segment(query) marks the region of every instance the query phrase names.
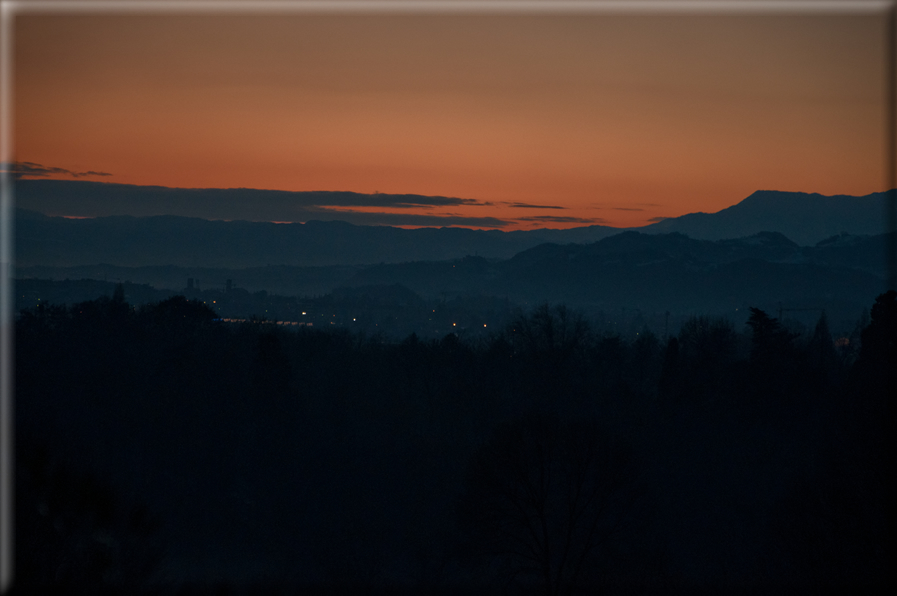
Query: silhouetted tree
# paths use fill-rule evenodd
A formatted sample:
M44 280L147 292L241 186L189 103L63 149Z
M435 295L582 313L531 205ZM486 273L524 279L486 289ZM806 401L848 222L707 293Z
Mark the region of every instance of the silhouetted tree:
M591 340L591 329L582 314L568 309L562 305L553 308L544 303L528 315L520 315L508 326L507 337L520 367L518 391L528 400L535 400L543 404L553 403L559 405L576 397L574 387L581 381L577 377L577 364L582 364Z
M785 330L777 319L769 317L765 312L757 308L750 307L751 314L747 323L752 331L752 338L751 359L756 362L765 364L773 361L783 356L785 351L791 347L792 335Z
M701 363L724 363L734 358L736 346L736 334L731 322L724 318L713 318L700 316L690 318L682 325L678 338L683 357Z
M143 503L128 505L112 487L92 473L74 470L55 456L45 446L19 439L16 453L16 516L15 587L23 593L43 593L50 590L61 590L65 593L99 593L147 590L152 577L158 570L164 550L157 533L159 523Z
M802 394L805 385L798 369L797 353L793 341L796 336L783 328L777 319L769 317L764 311L753 307L747 324L752 330L751 341L749 386L752 394L750 400L754 405L762 405L762 410L768 414L770 406L782 407L794 404Z
M507 584L535 586L546 596L567 593L582 583L588 571L600 568L606 550L630 520L636 489L634 463L630 452L622 445L608 439L596 424L588 421L564 422L549 414L533 413L498 428L491 440L475 454L470 464L465 490L458 507L461 525L468 537L470 547L498 569Z
M668 404L678 401L679 396L680 370L680 351L678 338L672 336L668 341L665 349L659 384L659 394L661 399L661 403Z
M813 333L806 346L809 367L812 372L812 376L809 380L816 392L828 391L840 372L840 360L836 351L825 311L823 311L814 328Z
M141 310L145 320L148 316L154 323L169 327L183 327L200 325L211 321L217 317L213 310L201 301L186 299L182 294L157 303L145 305Z
M629 356L628 376L630 385L639 392L643 394L654 394L657 388L658 379L662 366L661 346L656 335L645 325L632 343L628 356Z
M283 394L289 391L292 373L289 361L282 345L282 340L279 334L270 332L258 335L258 347L255 362L256 367L254 377L255 386L260 398L276 394Z
M222 542L222 551L242 542L271 568L287 560L297 561L295 575L383 588L391 581L454 581L457 561L443 565L456 540L516 587L552 594L601 588L637 575L646 559L635 554L687 539L676 515L705 516L708 524L750 514L762 517L795 476L789 497L773 507L772 548L787 569L775 577L801 583L817 575L845 586L852 578L880 575L884 513L895 499L887 488L887 376L892 369L893 299L879 297L863 339L865 351L848 376L824 377L831 340L823 317L810 341L799 344L763 311L753 312L747 334L735 333L728 321L695 317L661 348L649 332L630 343L617 336L596 337L574 312L543 306L499 333L474 340L451 334L438 341L412 336L402 343L330 329L218 324L206 305L179 297L116 316L113 304L127 304L114 296L67 309L43 306L23 312L16 325L17 430L92 461L112 485L112 530L88 529L50 549L90 570L91 585L104 585L116 565L107 535L128 534L130 511L122 496L136 491L166 517L165 536ZM827 391L834 397L827 408L795 407L758 420L727 407L687 407L673 423L652 415L651 384L664 396L716 397L729 392L755 400ZM81 511L93 520L108 519L103 483L83 483L72 473L59 486L81 486L99 506ZM53 544L52 526L32 499L25 520L37 530L22 533ZM658 496L658 526L643 523L642 478ZM654 465L637 471L631 453L602 429L617 431ZM709 557L719 544L696 544L703 532L697 528L689 546ZM688 491L693 481L713 492L704 502ZM458 528L450 513L458 494Z
M122 283L118 283L115 288L112 299L112 302L120 304L125 303L124 287Z
M624 365L627 358L627 346L619 335L614 334L601 337L591 351L592 362L596 375L595 381L602 392L609 393L620 393L624 388L625 383L624 372Z
M684 394L681 398L696 402L716 401L726 390L725 386L730 377L730 366L734 359L736 351L736 333L731 323L724 318L692 317L682 325L678 339L684 385L681 390Z
M772 510L771 534L767 549L774 573L772 580L775 584L803 590L818 589L867 593L892 593L894 586L892 567L894 550L893 543L893 477L882 464L886 454L870 450L870 445L842 432L826 434L826 444L820 445L815 466L798 472L788 493Z
M883 546L892 561L897 549L897 522L892 504L897 500L897 492L893 480L897 471L897 405L895 401L897 394L897 291L891 290L878 296L871 310L870 324L863 330L860 355L855 368L861 380L855 385L860 392L855 401L856 409L860 410L854 432L858 443L859 457L863 459L864 476L872 484L867 488L872 495L881 491L884 497L886 534ZM893 588L897 583L893 569L887 577L888 584Z
M876 298L869 324L862 332L862 350L846 385L835 385L837 400L831 423L825 427L815 466L802 471L786 497L773 511L773 536L770 550L781 576L777 579L802 586L868 593L891 593L895 587L893 568L895 526L893 504L897 498L894 488L895 455L894 434L894 390L895 348L897 341L897 293L891 291ZM811 339L810 346L824 340L825 327L821 323L816 330L823 337Z
M859 317L856 322L852 331L849 337L850 346L854 347L854 358L858 357L861 346L861 338L863 330L867 328L870 323L870 316L869 309L863 308Z
M862 344L860 358L865 362L891 372L890 376L892 380L897 366L897 292L891 290L878 296L871 310L871 319L869 325L863 329L861 336Z
M510 337L518 348L532 353L540 358L549 357L558 363L571 356L579 349L586 347L590 332L589 326L582 314L571 310L562 305L553 308L544 303L527 316L522 315L516 318L511 324L512 331Z

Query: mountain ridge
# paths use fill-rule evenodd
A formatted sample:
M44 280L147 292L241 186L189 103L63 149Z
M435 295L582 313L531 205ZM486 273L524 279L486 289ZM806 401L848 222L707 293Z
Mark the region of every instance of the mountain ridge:
M738 203L714 213L692 213L664 220L644 227L646 233L682 232L696 238L711 240L745 237L763 231L779 231L793 241L805 246L811 246L823 239L846 232L854 234L877 234L885 231L884 209L887 193L881 192L862 196L838 195L827 196L816 193L810 193L761 190L753 193Z
M166 267L127 268L103 266L65 268L25 267L17 274L21 277L60 279L94 278L147 283L158 288L183 289L189 276L202 288L223 288L227 278L237 287L289 296L324 295L341 288L387 287L398 284L427 299L449 296L484 295L507 297L519 303L559 302L588 309L638 308L650 312L703 310L714 312L777 303L820 306L842 314L859 308L884 286L884 259L885 235L845 238L840 242L821 242L815 247L801 247L777 233L761 233L744 239L712 241L691 239L681 233L649 234L629 231L588 245L544 243L521 252L508 259L498 260L475 256L443 261L423 261L335 267L300 267L274 266L239 270Z
M18 265L76 266L103 263L129 267L172 265L188 267L244 268L271 265L306 266L354 265L452 259L473 255L504 260L540 244L588 244L629 231L650 234L680 233L697 240L719 240L750 237L763 232L778 233L800 246L809 246L841 234L874 235L884 232L884 192L858 197L759 190L740 202L716 213L692 213L637 228L615 228L597 225L566 229L547 229L504 231L451 226L408 229L312 219L304 223L285 223L213 220L177 215L157 215L145 217L123 215L78 219L51 216L21 207L16 208L16 252Z

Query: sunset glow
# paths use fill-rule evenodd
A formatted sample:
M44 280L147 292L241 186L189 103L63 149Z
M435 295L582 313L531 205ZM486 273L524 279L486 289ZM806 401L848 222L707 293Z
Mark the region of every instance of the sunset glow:
M232 188L432 195L470 199L466 205L388 208L343 206L337 209L493 218L513 222L504 229L563 228L595 224L634 226L695 211L718 212L760 189L860 195L883 190L883 19L874 15L713 16L499 15L119 15L22 15L15 22L15 160L88 173L82 180L189 188Z

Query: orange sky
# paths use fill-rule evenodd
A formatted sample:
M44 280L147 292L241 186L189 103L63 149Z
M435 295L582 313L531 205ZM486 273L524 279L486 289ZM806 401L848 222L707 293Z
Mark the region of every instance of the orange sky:
M302 15L86 16L18 15L15 24L15 159L53 167L112 173L99 181L166 186L405 193L467 198L492 205L465 205L416 211L513 220L516 227L567 227L597 223L619 226L645 225L653 218L724 209L760 189L861 195L883 190L883 16L830 16L381 15ZM511 202L564 208L559 210L512 207ZM570 221L530 220L544 216L566 218Z

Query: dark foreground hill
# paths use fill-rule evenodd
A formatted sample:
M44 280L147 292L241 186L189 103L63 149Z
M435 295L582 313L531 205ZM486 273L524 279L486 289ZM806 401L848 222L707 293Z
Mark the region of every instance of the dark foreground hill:
M764 311L752 310L747 326L695 316L672 338L643 334L632 342L600 333L566 308L538 308L476 343L448 334L437 340L392 342L306 327L292 334L270 325L223 325L206 305L177 297L133 310L120 294L69 308L31 309L16 322L16 579L22 592L77 594L287 593L292 594L446 594L893 593L893 418L891 409L897 329L897 296L892 291L870 302L872 317L861 333L862 347L834 345L824 316L808 337L796 339Z

